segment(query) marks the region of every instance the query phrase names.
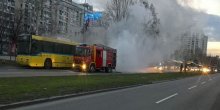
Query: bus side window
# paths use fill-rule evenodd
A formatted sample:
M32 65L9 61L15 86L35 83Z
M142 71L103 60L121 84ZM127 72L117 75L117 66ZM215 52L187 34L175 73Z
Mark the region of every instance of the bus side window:
M44 52L44 49L43 42L39 42L38 44L39 46L40 52Z
M45 52L52 53L54 53L54 49L55 51L53 43L48 42L44 42L44 46Z
M32 42L31 49L31 54L38 54L39 50L37 41L33 40Z
M71 52L73 52L70 54L75 55L76 51L76 46L72 46Z
M54 53L58 53L56 54L62 53L62 46L60 44L56 43L55 45L54 43Z
M65 53L69 55L71 55L71 46L69 45L64 46L67 47L65 49Z

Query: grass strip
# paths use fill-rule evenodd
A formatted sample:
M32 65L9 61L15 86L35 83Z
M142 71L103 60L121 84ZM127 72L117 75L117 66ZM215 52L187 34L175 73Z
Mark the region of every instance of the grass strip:
M13 78L0 78L0 104L7 104L22 101L44 98L63 95L90 91L110 88L127 86L131 85L142 84L150 84L155 81L169 80L174 79L188 77L192 76L199 75L198 73L177 73L161 74L157 74L153 73L155 74L135 74L117 75L112 74L110 75L98 75L82 76L78 76L46 77L35 77Z

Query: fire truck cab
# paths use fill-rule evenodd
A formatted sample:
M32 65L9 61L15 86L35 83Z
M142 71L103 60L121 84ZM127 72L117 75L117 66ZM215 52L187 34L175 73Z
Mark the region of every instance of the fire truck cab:
M76 47L76 53L73 58L74 63L72 65L74 69L77 69L81 71L87 72L91 72L100 71L102 70L108 73L108 72L112 72L113 69L116 69L116 64L117 50L100 44L96 44L92 45L81 44Z

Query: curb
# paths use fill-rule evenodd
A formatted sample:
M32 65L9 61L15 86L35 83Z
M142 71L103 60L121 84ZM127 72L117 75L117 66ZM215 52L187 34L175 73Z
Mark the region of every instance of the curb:
M143 84L136 84L138 85L127 86L114 88L106 89L97 90L88 92L77 93L75 94L70 94L61 96L57 96L46 98L37 99L28 101L25 101L14 103L4 105L0 105L0 110L4 110L9 109L16 108L20 107L25 106L36 104L47 102L59 100L68 98L72 98L80 96L89 95L95 94L98 93L113 91L118 90L130 88L136 87L143 86ZM153 83L148 83L151 84Z

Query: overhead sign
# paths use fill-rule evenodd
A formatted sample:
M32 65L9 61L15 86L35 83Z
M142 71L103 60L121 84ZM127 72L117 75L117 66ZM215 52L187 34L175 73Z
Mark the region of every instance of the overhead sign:
M84 19L84 21L97 21L101 19L103 15L102 14L101 12L94 12L92 13L86 13Z

